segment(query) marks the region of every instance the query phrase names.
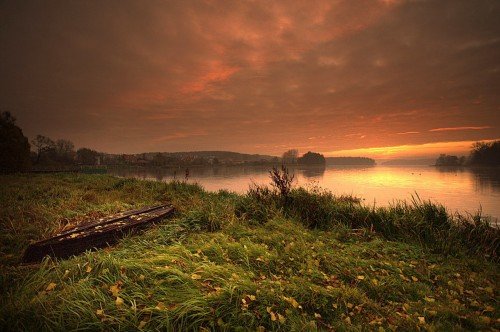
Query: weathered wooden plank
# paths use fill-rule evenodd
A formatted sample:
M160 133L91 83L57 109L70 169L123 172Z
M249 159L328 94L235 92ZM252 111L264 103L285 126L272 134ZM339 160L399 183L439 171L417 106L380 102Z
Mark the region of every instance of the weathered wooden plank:
M108 246L117 242L125 234L137 231L145 228L153 223L162 219L172 214L174 210L171 205L160 205L126 212L83 225L76 227L58 235L29 245L25 252L23 259L25 263L40 261L47 255L60 258L66 258L83 252Z

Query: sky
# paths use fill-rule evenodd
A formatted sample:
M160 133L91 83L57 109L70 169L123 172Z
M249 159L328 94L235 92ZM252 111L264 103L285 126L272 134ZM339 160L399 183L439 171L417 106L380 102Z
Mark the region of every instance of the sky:
M329 156L413 157L432 156L442 153L465 153L474 141L500 139L500 0L351 0L221 1L203 0L17 1L3 0L0 7L0 109L12 111L28 138L37 134L72 140L78 148L83 146L110 153L133 153L161 151L225 150L279 155L292 147L302 152L317 151Z

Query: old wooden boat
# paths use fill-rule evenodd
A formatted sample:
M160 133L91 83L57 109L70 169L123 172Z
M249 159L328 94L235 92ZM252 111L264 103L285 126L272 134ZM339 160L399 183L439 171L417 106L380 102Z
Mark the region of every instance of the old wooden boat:
M137 210L127 211L79 225L54 236L41 241L30 244L26 250L23 257L23 262L27 263L39 261L48 255L53 257L64 258L81 253L87 250L91 250L105 247L115 243L126 234L132 233L145 228L173 214L174 208L169 204L147 207Z

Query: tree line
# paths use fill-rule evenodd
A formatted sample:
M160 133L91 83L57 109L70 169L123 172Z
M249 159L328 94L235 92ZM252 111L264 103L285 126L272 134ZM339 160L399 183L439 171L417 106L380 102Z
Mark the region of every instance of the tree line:
M38 135L30 142L27 137L25 137L21 128L17 126L15 117L9 111L4 111L0 113L0 172L5 173L30 170L34 167L58 167L78 165L84 164L89 165L94 165L97 161L99 157L99 152L86 148L75 149L73 142L65 139L60 139L54 140L46 136Z
M436 160L435 166L451 166L455 167L466 166L500 166L500 140L487 143L483 142L478 142L474 143L468 157L464 156L459 157L454 155L441 154Z

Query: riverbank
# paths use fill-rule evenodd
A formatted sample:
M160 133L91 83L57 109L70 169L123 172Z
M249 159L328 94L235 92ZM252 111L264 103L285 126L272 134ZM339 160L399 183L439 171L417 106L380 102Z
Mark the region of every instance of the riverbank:
M106 175L64 174L26 174L0 177L1 272L0 325L1 330L62 330L73 329L110 330L165 329L169 330L242 328L287 331L293 329L360 329L364 327L391 329L500 329L498 298L499 268L498 264L499 230L490 228L483 221L449 216L441 206L419 201L375 210L363 206L353 197L337 197L318 189L293 189L286 198L267 189L255 189L244 195L233 194L226 191L208 192L196 185L179 182L166 183L117 178ZM177 209L176 216L139 236L129 237L114 247L59 261L49 259L38 265L19 266L20 256L30 240L39 239L84 220L170 200Z

